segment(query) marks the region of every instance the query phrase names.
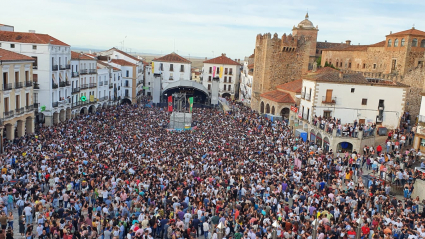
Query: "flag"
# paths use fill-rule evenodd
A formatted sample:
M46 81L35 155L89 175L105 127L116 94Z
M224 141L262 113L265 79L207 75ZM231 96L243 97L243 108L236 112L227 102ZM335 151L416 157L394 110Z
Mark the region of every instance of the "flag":
M189 97L191 98L188 98L189 106L190 106L189 113L192 113L193 101L193 97Z
M213 79L215 76L216 70L216 66L213 66Z
M152 62L152 73L154 73L154 62Z
M219 77L221 80L222 77L222 73L223 75L222 71L223 73L223 67L221 66L219 70Z
M173 104L172 96L168 96L168 111L171 112L173 111L173 107L172 102Z
M46 106L44 104L42 107L41 105L40 112L42 112L46 110Z

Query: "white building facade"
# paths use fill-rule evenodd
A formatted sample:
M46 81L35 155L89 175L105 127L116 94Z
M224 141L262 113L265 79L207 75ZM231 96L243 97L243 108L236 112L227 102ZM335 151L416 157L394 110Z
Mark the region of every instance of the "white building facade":
M202 72L202 82L205 88L211 91L212 87L212 79L218 77L219 79L219 97L228 97L234 99L238 92L239 88L239 82L241 66L240 63L229 58L223 53L221 56L204 61L204 64Z
M243 65L243 69L240 75L240 92L239 99L240 101L248 106L250 106L251 102L252 91L253 77L253 63L252 65L248 65L248 61L245 61Z
M37 122L49 125L71 118L71 72L70 68L71 52L69 45L61 41L46 34L38 34L33 31L26 33L22 32L4 31L0 31L0 47L4 49L8 50L28 56L33 57L35 61L33 65L34 95L34 103L40 103L40 110ZM12 42L10 39L14 39Z
M161 79L162 86L161 90L166 88L169 84L177 81L190 80L191 76L191 62L188 60L173 52L173 53L157 58L152 60L153 64L150 66L154 68L153 73L160 73L162 80Z

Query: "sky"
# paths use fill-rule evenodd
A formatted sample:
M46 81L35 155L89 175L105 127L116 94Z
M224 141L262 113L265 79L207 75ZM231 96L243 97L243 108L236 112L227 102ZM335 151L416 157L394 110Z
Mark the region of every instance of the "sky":
M94 49L107 49L114 47L133 52L163 54L175 52L183 56L215 57L223 53L233 59L241 59L252 54L255 47L256 35L260 33L278 33L279 37L285 33L291 33L292 27L303 20L307 11L313 24L319 28L318 41L339 42L351 40L353 44L373 44L381 41L390 33L411 29L414 23L416 29L425 31L425 23L423 16L425 1L399 0L325 0L300 0L296 1L278 0L119 0L1 0L0 5L3 10L0 16L0 23L15 26L15 31L24 32L35 29L37 33L46 33L74 47Z

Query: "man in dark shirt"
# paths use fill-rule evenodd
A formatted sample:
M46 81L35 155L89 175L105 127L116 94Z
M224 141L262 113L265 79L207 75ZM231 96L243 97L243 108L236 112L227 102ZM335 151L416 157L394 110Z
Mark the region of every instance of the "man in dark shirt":
M198 228L201 222L199 221L201 220L199 220L197 215L196 214L193 220L192 219L192 224L196 231L196 235L198 238L198 230L199 232Z

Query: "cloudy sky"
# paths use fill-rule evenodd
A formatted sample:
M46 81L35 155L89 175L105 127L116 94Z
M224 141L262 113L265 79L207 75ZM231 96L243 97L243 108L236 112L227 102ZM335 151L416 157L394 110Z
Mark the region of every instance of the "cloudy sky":
M183 56L200 56L210 58L224 52L231 58L242 58L251 54L254 50L256 34L261 33L290 33L293 26L301 22L308 10L311 22L319 27L318 41L340 42L350 39L353 44L372 44L383 40L390 31L395 32L410 29L414 23L416 28L425 31L425 23L423 16L425 1L399 0L325 0L299 0L295 1L281 0L133 0L21 0L10 1L3 0L1 4L2 12L0 16L0 23L15 26L15 31L35 30L39 33L47 33L73 46L95 49L108 49L113 46L139 52L165 54L174 51Z

